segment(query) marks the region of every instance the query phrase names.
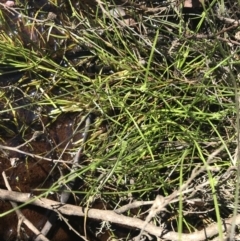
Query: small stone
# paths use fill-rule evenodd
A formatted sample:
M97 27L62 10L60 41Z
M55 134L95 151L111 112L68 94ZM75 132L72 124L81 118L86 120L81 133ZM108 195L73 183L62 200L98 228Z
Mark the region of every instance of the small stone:
M3 4L7 7L11 7L15 5L15 2L10 0L7 1Z
M108 12L112 15L112 16L117 18L118 17L122 17L126 15L126 14L123 8L121 7L117 7L112 9Z

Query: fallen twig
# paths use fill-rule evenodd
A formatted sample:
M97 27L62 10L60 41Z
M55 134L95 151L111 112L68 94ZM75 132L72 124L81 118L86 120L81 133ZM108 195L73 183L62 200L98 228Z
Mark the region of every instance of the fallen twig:
M29 198L29 193L22 193L0 189L0 198L4 200L25 203L31 203L31 205L34 205L58 212L64 215L75 216L79 216L83 217L86 215L84 207L71 205L69 204L64 204L44 198L39 198L35 197L33 198ZM128 217L123 215L120 215L113 211L109 210L104 210L92 209L90 208L87 213L87 217L91 219L100 220L106 221L121 225L127 226L131 228L136 228L140 230L144 226L145 222L137 218ZM203 230L194 232L189 234L183 233L181 234L181 238L186 241L198 241L205 240L218 234L219 232L218 228L218 224L212 224ZM160 227L147 223L144 230L150 234L160 238L174 241L175 240L179 240L179 235L177 232L169 231ZM222 226L224 232L230 227L232 222L232 217L223 221ZM240 215L237 215L236 220L236 224L239 225L240 223ZM4 215L1 214L0 217Z
M230 24L234 24L235 26L239 26L240 25L240 21L235 19L228 18L220 16L217 16L218 19L222 21Z

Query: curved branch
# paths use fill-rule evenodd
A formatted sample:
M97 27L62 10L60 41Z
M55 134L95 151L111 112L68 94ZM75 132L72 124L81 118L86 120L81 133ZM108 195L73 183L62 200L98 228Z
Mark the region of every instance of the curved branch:
M140 219L117 214L116 212L109 210L88 209L88 210L83 207L66 204L64 204L44 198L40 198L36 197L32 198L29 198L29 193L22 193L0 189L0 198L4 200L19 202L24 203L31 203L31 205L35 205L41 207L51 210L59 212L62 214L72 216L85 216L87 213L87 217L93 219L107 221L117 224L139 229L143 228L145 222ZM166 230L160 227L157 227L151 224L147 224L144 230L150 234L165 239L174 241L175 240L179 240L179 236L180 238L186 241L196 241L205 240L218 234L219 232L218 228L218 224L213 224L207 227L203 231L198 231L188 234L181 234L181 235L176 232ZM222 227L223 231L227 231L231 226L232 218L230 218L223 221ZM240 224L240 214L236 218L236 225ZM0 217L4 215L0 214Z

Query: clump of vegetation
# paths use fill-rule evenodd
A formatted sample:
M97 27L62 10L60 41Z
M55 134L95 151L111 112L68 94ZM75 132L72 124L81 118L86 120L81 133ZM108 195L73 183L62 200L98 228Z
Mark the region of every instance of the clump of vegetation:
M239 103L239 78L238 73L239 55L239 3L231 1L214 1L200 4L195 8L184 8L186 1L178 4L168 1L115 1L111 0L99 1L61 1L36 2L16 2L16 6L1 5L0 24L1 28L0 41L0 87L1 102L0 137L2 150L7 150L7 146L16 147L13 140L19 135L25 144L36 131L49 132L52 136L51 128L64 116L72 116L82 119L90 114L94 116L89 137L84 148L84 155L77 174L81 181L78 187L72 190L77 204L92 209L101 203L101 210L115 210L105 218L95 217L100 223L89 221L83 233L78 230L82 238L89 232L95 236L102 237L101 233L107 232L109 237L140 240L140 236L150 240L151 235L163 240L204 240L218 237L223 240L225 234L232 238L238 234L238 182ZM59 177L68 175L71 164L70 154L75 153L81 144L79 143L71 148L67 145L54 155L54 159L63 160L62 156L66 155L66 164L56 162L51 171L57 173L57 178L48 187L42 188L38 197L48 197L49 193L56 193L70 180ZM126 223L130 218L119 222L125 227L131 228L120 231L115 215L124 214L126 218L136 217L142 220L131 219L133 223ZM233 213L232 228L222 225ZM49 153L37 153L32 149L32 153L46 158ZM55 150L58 143L52 143L51 148ZM94 220L94 214L89 213L91 220ZM7 216L9 212L5 211L1 216ZM6 189L2 179L1 188ZM111 227L110 222L118 225ZM35 163L40 160L33 157ZM0 171L6 171L4 165Z

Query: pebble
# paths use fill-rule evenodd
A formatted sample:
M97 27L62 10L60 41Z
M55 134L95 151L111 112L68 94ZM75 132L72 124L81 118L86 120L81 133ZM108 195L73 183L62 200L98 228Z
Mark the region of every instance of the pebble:
M2 4L5 5L7 7L11 7L15 5L15 2L10 0L9 0L4 3Z

